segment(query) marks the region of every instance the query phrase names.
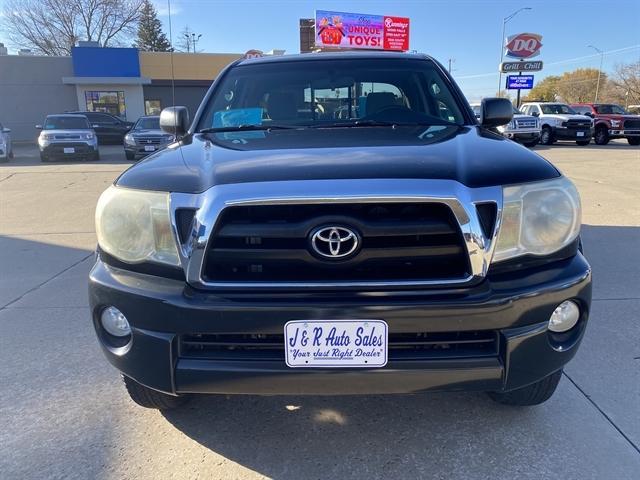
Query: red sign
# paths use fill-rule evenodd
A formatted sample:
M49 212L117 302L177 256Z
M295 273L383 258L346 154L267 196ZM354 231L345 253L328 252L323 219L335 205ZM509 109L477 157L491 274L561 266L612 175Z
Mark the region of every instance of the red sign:
M408 51L409 47L409 18L401 17L393 17L385 16L384 21L384 50Z
M521 33L508 37L506 40L506 55L513 58L526 59L539 55L542 44L542 36L537 34L529 33Z

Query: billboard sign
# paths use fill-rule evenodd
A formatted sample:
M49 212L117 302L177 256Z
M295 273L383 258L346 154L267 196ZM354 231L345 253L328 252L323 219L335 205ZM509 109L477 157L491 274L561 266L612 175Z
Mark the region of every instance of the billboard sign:
M504 73L515 72L519 72L523 71L528 72L540 71L543 67L543 61L520 61L518 62L503 62L500 66L500 71Z
M531 33L521 33L507 37L505 44L506 51L505 54L509 57L521 59L526 59L534 57L540 54L540 50L542 46L542 35Z
M409 18L318 10L315 17L315 47L325 48L366 49L404 51L409 50Z
M507 75L506 88L510 90L531 89L533 88L534 76L532 75Z

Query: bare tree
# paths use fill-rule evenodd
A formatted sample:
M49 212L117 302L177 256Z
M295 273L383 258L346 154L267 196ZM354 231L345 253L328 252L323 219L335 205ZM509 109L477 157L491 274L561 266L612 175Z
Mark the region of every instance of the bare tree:
M3 12L3 23L10 43L16 47L31 48L34 52L46 55L69 55L73 46L80 40L95 41L104 47L128 44L134 36L143 0L6 0Z
M640 61L632 63L616 65L614 75L611 82L626 98L627 102L632 104L636 104L640 103Z

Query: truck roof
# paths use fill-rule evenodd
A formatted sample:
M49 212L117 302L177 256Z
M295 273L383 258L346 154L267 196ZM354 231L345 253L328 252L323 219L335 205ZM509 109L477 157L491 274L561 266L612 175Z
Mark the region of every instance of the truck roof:
M306 61L327 61L338 60L347 58L354 59L374 59L378 58L397 59L416 59L429 60L433 61L433 58L425 54L419 53L391 52L387 51L342 51L338 52L322 52L286 55L271 55L254 58L245 58L237 61L236 65L268 63L276 63Z

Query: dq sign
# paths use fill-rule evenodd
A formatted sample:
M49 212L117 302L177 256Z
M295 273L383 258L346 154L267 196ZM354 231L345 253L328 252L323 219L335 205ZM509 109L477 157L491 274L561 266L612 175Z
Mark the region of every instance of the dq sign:
M542 36L537 34L529 33L522 33L507 37L505 45L506 49L506 56L521 59L526 59L534 57L540 54L540 50L542 46Z

